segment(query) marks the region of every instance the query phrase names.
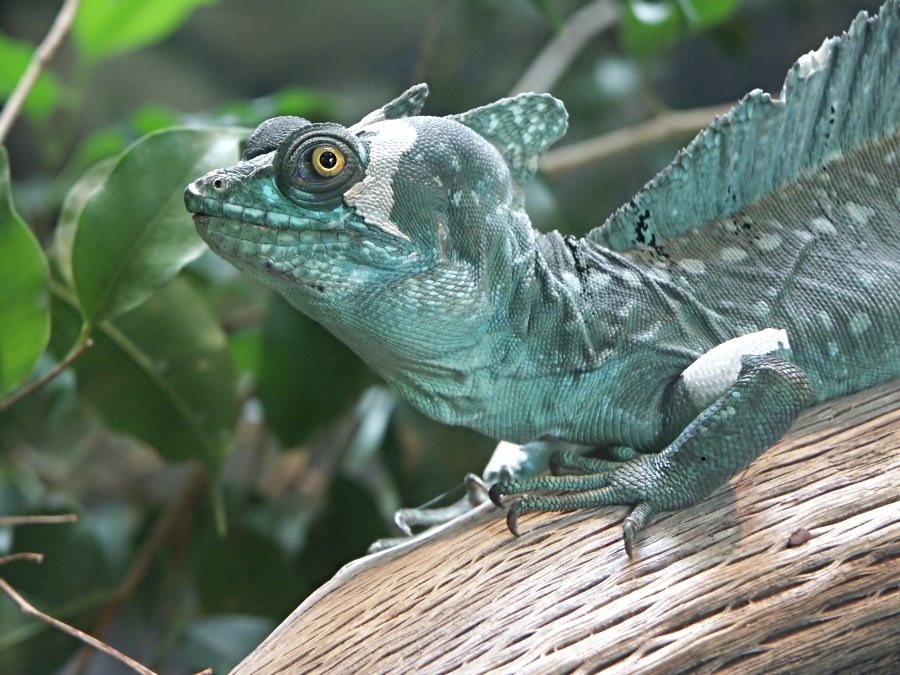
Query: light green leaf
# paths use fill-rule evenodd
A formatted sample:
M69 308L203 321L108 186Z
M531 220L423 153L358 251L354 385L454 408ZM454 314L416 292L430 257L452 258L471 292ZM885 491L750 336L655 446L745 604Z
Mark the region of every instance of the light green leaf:
M162 288L140 307L117 318L97 325L91 334L95 345L74 363L80 394L113 428L137 437L155 448L169 462L200 458L213 473L217 471L228 446L237 416L236 372L223 331L202 296L183 279L176 279ZM81 324L76 312L68 302L55 302L54 343L71 344Z
M197 7L212 4L217 0L139 0L82 0L73 29L76 44L88 58L95 61L105 57L150 45L162 40L178 29Z
M205 245L195 233L191 219L183 205L183 191L189 182L212 169L233 164L238 160L238 145L247 135L246 130L233 128L213 128L197 129L179 128L161 131L140 139L121 155L104 181L86 200L79 216L72 252L72 271L77 293L85 319L92 324L118 315L138 305L204 250Z
M27 42L14 40L0 32L0 99L6 99L11 94L25 70L32 57L35 47ZM58 81L51 73L42 72L26 99L24 109L27 114L38 119L46 119L55 108L61 88Z
M24 381L45 349L49 338L50 319L47 289L49 271L46 258L36 238L15 211L10 194L10 176L6 150L0 145L0 392L12 390Z
M69 190L63 202L54 236L53 253L55 257L55 261L64 280L70 287L74 287L74 281L72 271L72 252L77 226L78 218L87 200L100 186L105 181L115 164L115 158L108 158L96 163L87 170Z

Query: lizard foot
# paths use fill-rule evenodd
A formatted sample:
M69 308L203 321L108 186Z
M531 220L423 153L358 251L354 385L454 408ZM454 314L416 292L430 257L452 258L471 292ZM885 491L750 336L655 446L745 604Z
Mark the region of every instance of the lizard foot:
M654 465L655 456L642 456L623 462L591 459L560 452L560 465L579 470L594 470L591 474L556 476L539 476L531 478L497 482L489 491L490 498L497 506L504 507L503 497L507 495L521 495L511 503L507 516L507 526L514 536L519 536L518 521L520 516L528 513L546 511L568 512L595 507L617 505L634 505L634 509L623 523L623 538L626 551L632 557L634 537L655 514L662 510L640 486L649 484L647 476L657 470ZM533 492L554 492L562 494L526 494Z

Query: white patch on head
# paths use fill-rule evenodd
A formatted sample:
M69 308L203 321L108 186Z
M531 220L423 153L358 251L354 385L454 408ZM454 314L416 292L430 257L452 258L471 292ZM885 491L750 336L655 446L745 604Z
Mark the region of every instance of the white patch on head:
M368 126L368 130L376 133L370 140L369 157L365 178L352 186L344 195L344 201L358 212L368 224L376 226L388 233L409 241L409 236L402 232L390 219L394 204L393 178L402 157L413 145L417 136L415 129L408 121L400 119L379 121Z
M787 333L784 329L769 328L732 339L718 345L703 354L683 371L681 376L686 386L692 403L705 408L735 383L740 374L742 356L769 354L780 349L790 349Z

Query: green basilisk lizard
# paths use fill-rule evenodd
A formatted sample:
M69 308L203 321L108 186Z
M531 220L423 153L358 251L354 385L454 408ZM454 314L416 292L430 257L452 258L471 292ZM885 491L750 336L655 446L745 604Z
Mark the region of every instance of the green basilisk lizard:
M441 422L468 426L517 445L493 465L512 469L489 490L494 501L513 494L507 523L515 534L517 515L540 510L569 510L616 504L634 506L624 523L625 549L654 514L695 504L740 471L786 433L802 408L900 375L900 1L888 0L877 17L858 16L846 34L828 41L792 66L779 98L755 90L708 127L630 202L582 239L535 231L524 209L524 189L545 150L567 129L563 103L546 94L524 94L449 117L420 116L427 89L420 84L350 127L286 116L266 121L251 135L240 164L209 173L188 186L184 197L199 233L216 253L272 288L343 340L415 406ZM608 447L616 461L581 456L584 447ZM551 465L557 475L536 475L552 450Z

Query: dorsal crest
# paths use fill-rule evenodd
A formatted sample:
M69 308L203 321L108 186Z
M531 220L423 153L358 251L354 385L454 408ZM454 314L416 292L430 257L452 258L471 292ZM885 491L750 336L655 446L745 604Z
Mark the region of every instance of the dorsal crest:
M366 126L388 119L396 119L418 115L421 110L428 95L428 84L420 83L409 88L399 96L383 106L368 114L348 129L354 133Z
M551 145L566 132L568 115L562 102L548 94L527 93L504 99L449 117L473 130L495 146L506 162L516 186L521 190L537 169L539 160Z

